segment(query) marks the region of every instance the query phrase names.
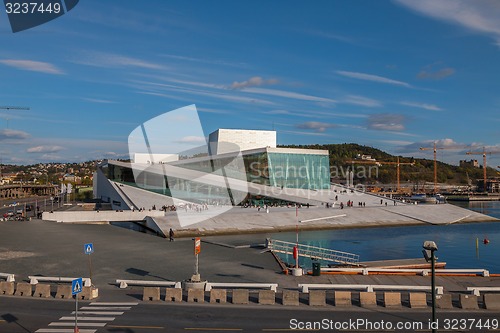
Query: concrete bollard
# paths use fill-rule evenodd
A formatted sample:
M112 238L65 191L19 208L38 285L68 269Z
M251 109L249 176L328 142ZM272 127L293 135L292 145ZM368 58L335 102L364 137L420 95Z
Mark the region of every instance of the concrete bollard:
M10 282L2 281L0 283L0 295L13 295L14 293L15 288L14 286L14 282Z
M57 288L56 294L56 298L61 299L69 299L73 297L71 287L71 285L58 285Z
M500 310L500 294L490 294L486 293L485 295L484 293L484 302L486 309L491 310Z
M216 303L225 304L227 301L227 291L224 289L211 289L210 292L210 303Z
M85 287L85 285L82 289L82 293L78 294L79 299L84 300L91 300L98 297L98 289L94 287Z
M159 301L160 299L160 287L144 287L143 292L143 301Z
M36 285L34 295L33 293L33 297L50 298L51 296L51 288L50 284L42 284L40 283Z
M309 293L309 305L312 306L325 306L326 304L326 291L322 290L310 290Z
M204 303L204 289L199 289L189 288L188 291L187 301L190 303Z
M374 292L360 292L360 303L361 307L372 307L377 306L376 297L376 293Z
M16 289L14 295L17 296L27 296L31 297L32 295L32 288L31 284L23 282L19 282L18 284L17 282Z
M283 290L282 299L282 304L286 306L299 306L299 292L294 290Z
M249 293L248 289L234 289L232 292L232 303L235 304L249 304Z
M422 292L416 292L412 293L409 293L409 296L410 308L426 308L427 306L426 293Z
M271 290L259 290L258 296L259 298L259 304L268 305L274 305L275 303L275 291Z
M402 303L401 302L401 293L395 292L384 292L384 307L401 307Z
M168 302L182 302L182 289L180 288L166 288L166 292L165 301Z
M477 296L473 295L469 295L461 294L459 296L459 300L460 308L465 309L473 310L474 309L478 309L478 307Z
M442 295L437 295L436 298L436 308L443 309L453 309L452 300L452 295L450 294L444 294Z
M334 292L335 302L335 306L351 306L352 304L352 300L351 298L352 296L350 291L336 291Z

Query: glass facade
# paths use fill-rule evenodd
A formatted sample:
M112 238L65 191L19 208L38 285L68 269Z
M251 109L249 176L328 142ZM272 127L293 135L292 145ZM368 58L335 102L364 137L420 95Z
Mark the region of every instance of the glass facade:
M289 188L314 189L330 189L330 181L329 160L327 155L301 154L277 153L268 153L268 162L270 186Z
M212 160L208 158L199 158L192 161L186 160L170 164L179 170L188 169L272 187L285 188L312 189L330 189L329 159L327 154L304 154L284 152L272 152L264 150L251 154L243 155L243 158L235 158L235 155L218 156ZM196 179L185 179L163 174L161 164L152 165L141 171L132 170L130 165L110 162L102 168L108 179L117 182L141 188L149 191L187 201L213 204L217 203L234 205L243 204L268 204L272 203L287 204L287 202L279 199L274 199L259 195L253 195L228 189L227 182L219 186L196 181Z
M180 167L205 172L211 172L233 178L244 180L255 183L275 187L310 189L330 189L330 176L328 155L266 152L259 152L259 153L243 155L244 166L240 165L233 156L227 157L216 158L211 161L208 159L191 163L184 161Z

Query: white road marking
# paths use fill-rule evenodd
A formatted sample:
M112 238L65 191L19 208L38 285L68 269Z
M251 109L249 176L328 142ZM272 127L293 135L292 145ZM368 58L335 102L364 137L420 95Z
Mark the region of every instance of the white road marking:
M82 310L129 310L132 308L130 307L114 307L110 306L106 307L105 306L101 307L97 306L85 306L80 308Z
M112 321L116 318L114 317L78 317L78 321ZM73 320L76 318L73 316L68 316L66 317L62 317L58 320L66 321Z
M105 315L116 316L121 315L125 312L119 312L101 311L78 311L78 314L87 315ZM75 311L74 311L70 314L75 314Z
M34 332L37 333L74 333L74 328L70 328L72 329L40 329ZM88 329L83 329L78 331L81 333L94 333L98 330Z
M78 327L103 327L108 323L78 323ZM70 322L53 322L48 325L50 326L67 326L74 327L74 321Z
M126 303L114 302L93 302L89 305L106 306L129 306L138 305L138 303L124 302Z

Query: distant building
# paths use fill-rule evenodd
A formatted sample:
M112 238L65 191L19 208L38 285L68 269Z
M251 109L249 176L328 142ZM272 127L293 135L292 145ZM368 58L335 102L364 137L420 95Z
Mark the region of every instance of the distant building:
M371 161L376 161L376 159L371 157L371 155L357 154L356 159L360 160Z
M494 178L492 179L488 179L486 185L486 192L491 193L500 193L500 178ZM477 181L478 191L481 192L485 192L484 189L484 183L482 179L481 179Z
M81 183L81 177L77 176L73 174L68 174L67 172L62 178L63 181L66 182L77 183Z
M158 156L169 156L169 154L152 154L136 155L133 162L106 160L99 164L94 179L94 196L112 204L113 209L124 209L136 207L145 207L138 202L152 203L154 199L169 202L168 197L196 203L216 203L236 205L241 202L250 204L280 202L307 204L310 200L311 191L330 190L330 171L328 150L276 148L276 132L272 131L219 129L209 135L209 153L201 154L202 150L188 156L184 152L170 161L156 162ZM122 185L133 185L130 188ZM126 196L123 191L129 191Z
M276 144L277 140L276 131L260 130L223 129L219 129L209 134L209 146L211 155L217 155L234 152L243 151L261 148L276 148Z
M460 160L459 162L459 166L462 167L470 167L479 168L479 165L478 160L472 159L470 161L464 160Z

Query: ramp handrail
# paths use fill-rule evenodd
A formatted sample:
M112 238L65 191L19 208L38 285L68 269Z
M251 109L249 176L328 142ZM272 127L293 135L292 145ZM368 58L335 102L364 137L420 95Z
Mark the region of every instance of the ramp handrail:
M348 284L299 284L298 287L302 292L307 293L309 292L309 289L326 289L349 290L363 290L368 292L372 292L376 290L397 290L420 291L431 291L433 287L429 286L420 286L398 285L382 285ZM442 295L444 291L443 286L436 286L436 291L438 295Z
M5 278L7 282L15 282L15 276L14 274L4 273L0 273L0 277Z
M205 291L210 291L212 288L217 287L238 288L244 288L265 289L269 289L276 292L277 290L278 284L274 283L219 283L207 282L205 285Z
M424 268L416 269L383 268L332 268L322 267L321 270L323 272L354 272L361 273L364 275L369 275L370 272L389 273L395 272L402 273L414 273L419 274L423 276L427 276L431 273L431 269ZM485 269L435 269L436 273L440 273L461 274L468 274L475 273L480 274L484 277L489 277L489 271Z
M357 264L359 261L359 255L351 253L340 251L309 245L302 244L298 243L298 252L299 256L301 256L335 262L345 264ZM269 239L267 243L269 249L274 252L286 254L293 254L293 249L297 244L295 243L272 239Z
M127 288L129 284L130 285L143 286L155 286L164 287L162 286L168 287L181 288L181 282L165 281L158 281L136 280L130 280L116 279L116 283L119 284L120 289Z
M39 281L54 282L66 282L70 283L77 278L67 277L55 277L35 276L27 276L30 280L30 284L34 285L39 283ZM85 287L90 287L92 286L90 278L82 278Z

